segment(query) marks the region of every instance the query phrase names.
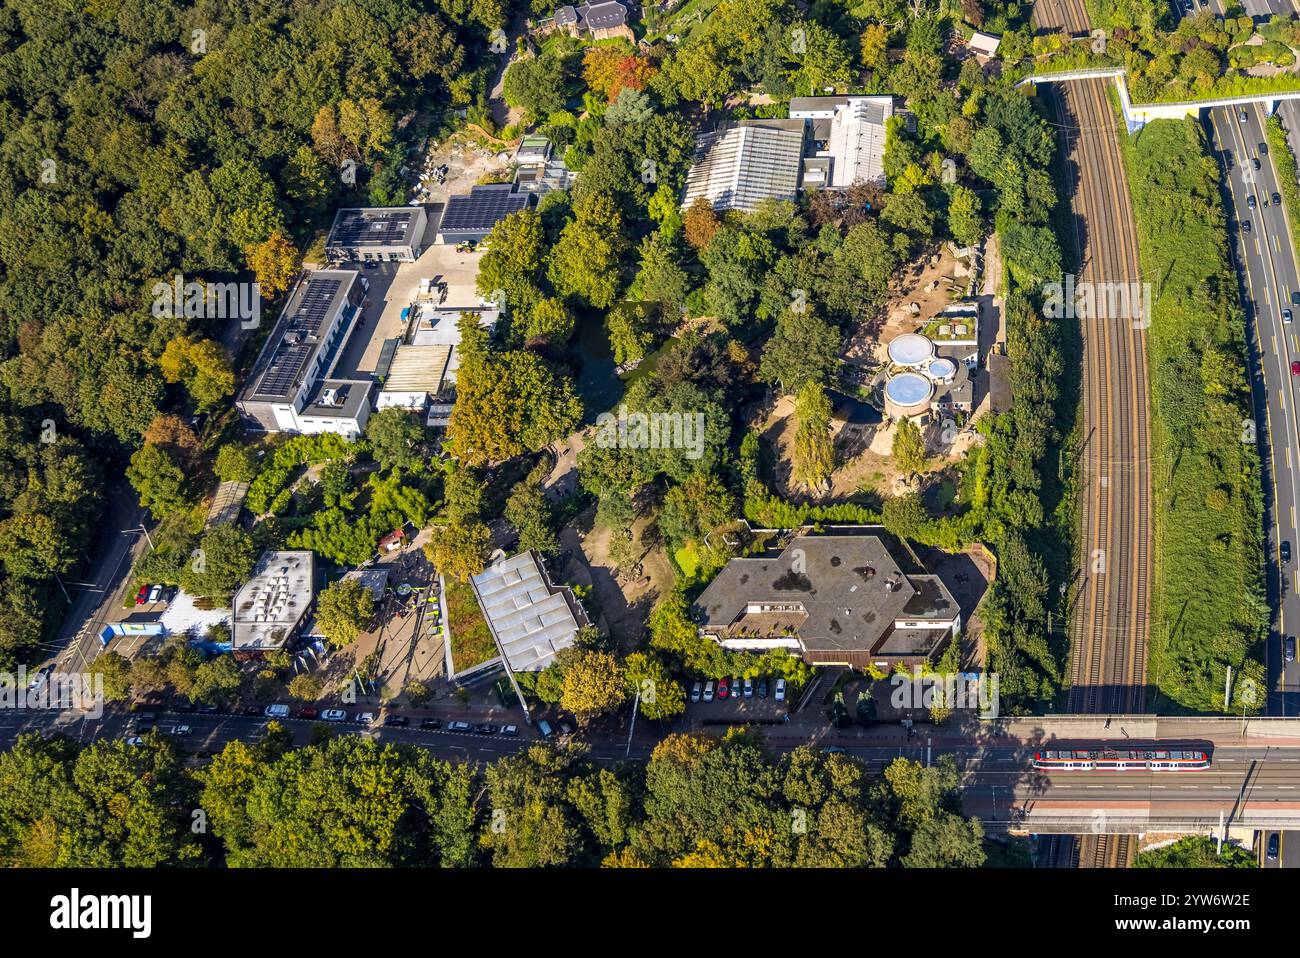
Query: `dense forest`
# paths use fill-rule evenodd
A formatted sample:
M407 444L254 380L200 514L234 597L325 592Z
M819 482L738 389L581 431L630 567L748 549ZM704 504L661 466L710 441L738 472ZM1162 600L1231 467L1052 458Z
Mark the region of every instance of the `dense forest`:
M985 842L981 823L961 815L956 764L946 758L929 767L900 758L876 775L852 758L806 747L775 755L752 732L719 739L674 734L658 745L648 762L605 767L592 760L583 747L536 745L487 766L442 762L420 747L378 744L357 736L325 737L309 747L289 748L286 731L273 723L259 743L231 742L201 771L189 768L166 738L151 738L144 748L106 741L83 747L64 738L25 737L0 758L0 862L6 866L125 867L228 865L232 867L542 866L669 867L973 867L996 863L1027 865L1023 845Z
M0 488L0 666L28 657L64 606L53 576L76 569L104 506L105 484L120 477L134 452L138 484L171 490L194 476L183 416L217 407L234 389L233 358L217 344L230 341L230 321L154 314L152 288L178 275L203 283L256 278L268 308L288 284L314 227L340 202L405 202L401 168L410 145L402 130L416 109L479 103L491 68L487 39L507 16L500 0L335 0L288 2L16 1L0 6L0 452L7 466Z

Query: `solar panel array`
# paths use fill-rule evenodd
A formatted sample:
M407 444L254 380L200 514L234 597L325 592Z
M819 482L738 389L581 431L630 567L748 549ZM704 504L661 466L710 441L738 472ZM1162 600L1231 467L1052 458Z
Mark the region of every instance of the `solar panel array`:
M341 281L336 279L309 278L304 283L300 300L288 319L280 340L260 381L257 391L259 395L287 396L298 383L304 368L314 355L320 341L319 336L331 306L341 286Z
M468 194L452 196L448 199L439 229L443 231L456 230L487 231L506 216L524 207L528 202L528 195L501 189L488 189L476 187Z
M331 233L330 244L350 247L367 246L391 246L404 244L416 211L409 208L376 210L348 209L340 211L337 222Z

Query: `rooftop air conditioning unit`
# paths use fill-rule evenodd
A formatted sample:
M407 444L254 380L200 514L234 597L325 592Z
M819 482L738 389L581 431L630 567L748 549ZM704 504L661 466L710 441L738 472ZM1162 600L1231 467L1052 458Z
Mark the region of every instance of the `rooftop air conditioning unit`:
M334 407L339 405L339 398L337 389L333 388L327 388L321 393L320 404L324 406Z

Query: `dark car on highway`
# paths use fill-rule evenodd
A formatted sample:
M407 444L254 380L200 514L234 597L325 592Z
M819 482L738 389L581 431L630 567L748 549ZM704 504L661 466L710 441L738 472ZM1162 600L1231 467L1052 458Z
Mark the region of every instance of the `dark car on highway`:
M1285 564L1290 562L1291 558L1291 545L1289 541L1283 541L1280 546L1281 561Z
M1284 640L1284 661L1291 662L1295 661L1296 655L1296 640L1295 636L1286 636Z
M1277 831L1270 834L1267 845L1267 859L1271 861L1276 861L1278 857L1280 848L1280 835Z

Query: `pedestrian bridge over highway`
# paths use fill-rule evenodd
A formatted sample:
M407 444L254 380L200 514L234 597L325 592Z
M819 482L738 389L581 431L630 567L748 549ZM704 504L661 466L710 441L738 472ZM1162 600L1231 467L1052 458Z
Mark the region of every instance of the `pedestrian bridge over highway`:
M1031 75L1017 82L1016 86L1036 86L1041 84L1074 82L1096 79L1113 79L1127 129L1131 133L1155 119L1180 119L1187 116L1198 114L1200 110L1219 107L1237 108L1250 104L1263 104L1267 113L1272 115L1281 101L1300 99L1300 91L1258 93L1212 99L1165 103L1135 104L1130 101L1125 80L1126 70L1121 67L1108 68L1089 68Z

